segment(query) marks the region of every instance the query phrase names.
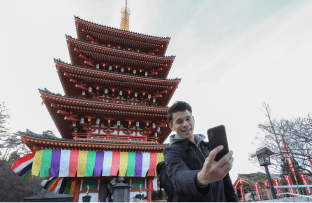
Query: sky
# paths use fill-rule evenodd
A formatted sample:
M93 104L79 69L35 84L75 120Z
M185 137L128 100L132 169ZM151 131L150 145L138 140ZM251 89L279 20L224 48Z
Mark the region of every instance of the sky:
M234 165L230 173L232 180L236 180L238 174L264 171L259 166L255 166L248 162L248 154L256 151L251 142L257 133L262 133L257 125L267 121L261 109L263 101L268 103L276 119L304 116L311 112L312 97L309 95L312 84L311 76L312 30L312 1L298 0L277 0L273 1L241 0L128 0L128 6L131 11L130 18L130 31L154 36L171 37L166 56L174 55L176 57L167 78L183 78L169 105L178 99L192 104L195 121L195 133L206 134L208 128L225 125L230 149L234 152ZM121 9L124 5L125 0L55 0L51 1L31 0L0 1L0 23L1 27L0 38L1 49L0 54L1 63L0 76L0 102L5 102L11 117L9 123L12 132L31 130L37 133L41 133L46 130L51 130L59 137L59 133L45 106L41 104L42 100L37 88L46 88L52 92L64 94L54 63L54 58L70 63L65 34L77 38L74 17L78 16L85 20L116 28L120 27Z

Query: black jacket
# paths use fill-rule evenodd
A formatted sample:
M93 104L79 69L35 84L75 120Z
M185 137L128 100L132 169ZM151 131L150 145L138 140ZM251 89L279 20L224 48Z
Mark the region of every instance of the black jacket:
M209 201L219 201L226 202L224 201L237 202L238 198L234 191L234 190L229 174L227 174L223 180L217 181L207 185L208 186L200 186L197 181L197 174L202 168L204 162L210 151L208 143L203 141L202 139L197 143L198 147L192 142L185 139L181 139L179 136L180 139L177 140L169 147L164 150L164 157L166 165L168 175L174 186L175 192L173 200L175 202L190 201L194 202ZM195 135L198 137L205 137L202 135ZM171 135L174 136L178 137L177 135Z

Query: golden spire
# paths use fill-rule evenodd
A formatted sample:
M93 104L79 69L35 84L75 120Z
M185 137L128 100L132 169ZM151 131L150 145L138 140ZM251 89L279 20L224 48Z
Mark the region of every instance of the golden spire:
M127 0L126 0L125 5L126 6L122 8L121 11L122 16L121 19L120 29L122 30L129 31L129 19L130 11L127 7Z

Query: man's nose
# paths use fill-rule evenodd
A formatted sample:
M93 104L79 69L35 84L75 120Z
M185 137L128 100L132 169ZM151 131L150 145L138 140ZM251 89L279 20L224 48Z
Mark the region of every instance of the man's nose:
M188 124L188 123L185 119L183 122L183 126L187 126Z

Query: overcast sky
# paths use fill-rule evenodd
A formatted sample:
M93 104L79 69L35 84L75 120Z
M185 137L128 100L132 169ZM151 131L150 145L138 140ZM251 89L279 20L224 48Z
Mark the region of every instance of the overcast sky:
M234 182L238 173L250 173L262 170L247 162L249 152L256 151L251 146L254 135L261 132L256 125L267 121L260 109L263 102L268 103L277 119L304 116L310 112L312 100L311 93L312 82L311 78L312 28L312 1L270 0L196 0L128 0L128 6L131 11L130 20L130 31L151 35L171 38L166 54L176 56L168 78L183 78L169 105L178 100L188 101L193 107L193 115L195 119L195 133L206 134L207 129L222 124L226 126L229 146L234 152L234 167L230 173ZM30 130L39 133L48 129L60 136L45 106L42 106L38 88L47 88L52 92L64 94L53 60L55 58L70 63L65 34L77 38L74 16L103 25L120 28L120 11L124 4L124 0L71 0L35 1L35 0L0 1L0 18L1 28L0 37L1 51L0 102L5 102L10 111L10 125L12 132Z

